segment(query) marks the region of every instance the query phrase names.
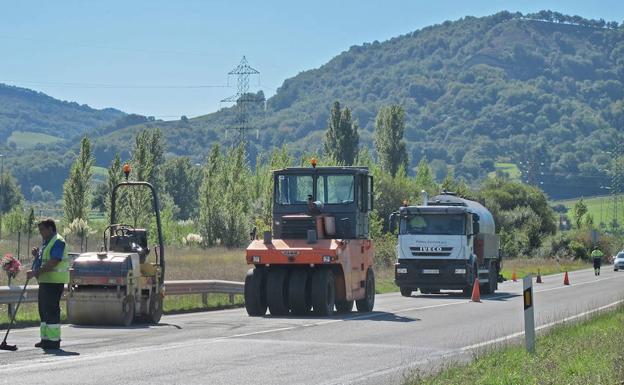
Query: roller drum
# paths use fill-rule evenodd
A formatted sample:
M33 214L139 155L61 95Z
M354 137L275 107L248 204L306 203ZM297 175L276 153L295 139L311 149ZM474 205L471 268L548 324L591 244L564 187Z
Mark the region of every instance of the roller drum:
M67 308L68 322L77 325L117 325L128 326L133 322L135 314L135 305L133 295L119 295L116 290L98 289L84 289L72 292L67 300Z

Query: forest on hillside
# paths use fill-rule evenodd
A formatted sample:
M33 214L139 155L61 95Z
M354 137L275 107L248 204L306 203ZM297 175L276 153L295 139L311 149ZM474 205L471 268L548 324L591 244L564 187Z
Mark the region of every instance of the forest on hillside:
M605 193L613 177L610 167L614 145L623 139L624 115L624 30L618 23L542 11L531 15L505 12L482 18L470 17L429 27L382 42L367 43L349 48L319 68L303 72L285 82L265 105L250 105L249 157L253 162L257 154L286 144L295 155L321 150L322 135L327 125L331 105L336 101L350 108L359 128L360 144L373 150L373 132L375 116L383 105L400 104L405 110L405 135L411 175L422 158L428 160L437 179L442 180L449 170L469 183L476 183L495 169L495 163L501 161L517 164L523 172L523 179L542 188L553 198ZM143 129L161 128L168 147L167 156L188 156L195 162L203 162L212 143L218 142L228 146L236 143L236 108L232 107L205 116L168 122L148 121L118 129L92 131L97 165L108 165L117 151L127 158L130 154L132 138ZM40 159L60 149L48 144L37 154L29 154L26 160L15 161L16 174L24 190L45 178L49 170L68 173L68 162L47 164ZM44 189L61 190L53 181ZM40 169L36 176L29 169ZM70 154L78 152L74 145Z

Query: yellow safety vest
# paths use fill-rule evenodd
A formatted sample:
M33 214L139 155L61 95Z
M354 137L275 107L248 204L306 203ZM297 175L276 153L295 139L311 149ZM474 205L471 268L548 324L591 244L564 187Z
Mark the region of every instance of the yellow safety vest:
M41 283L69 283L69 260L67 244L61 236L56 233L47 243L42 252L41 257L41 266L44 266L51 258L50 253L53 246L58 239L65 244L63 251L63 258L56 266L54 270L40 274L38 280Z

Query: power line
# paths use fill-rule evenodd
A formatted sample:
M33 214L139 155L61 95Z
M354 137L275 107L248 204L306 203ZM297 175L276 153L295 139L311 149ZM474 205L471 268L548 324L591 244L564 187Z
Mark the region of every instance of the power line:
M31 86L59 87L62 88L89 88L112 89L196 89L219 88L231 88L227 85L210 85L206 84L194 85L157 84L151 85L127 84L113 84L91 83L61 82L48 82L26 81L4 80L0 80L0 82L4 83L21 84Z

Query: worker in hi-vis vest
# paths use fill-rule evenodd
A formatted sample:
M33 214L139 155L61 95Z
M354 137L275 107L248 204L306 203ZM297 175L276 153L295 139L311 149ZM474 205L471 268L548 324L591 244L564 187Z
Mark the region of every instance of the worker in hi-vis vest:
M38 228L43 240L41 248L33 247L32 254L35 259L31 270L27 272L28 278L35 277L39 281L38 300L38 307L40 319L40 333L41 341L34 346L45 349L59 349L61 340L60 315L60 301L65 286L69 281L69 265L68 248L63 238L57 234L56 225L53 219L44 219L38 223Z
M592 250L591 256L593 259L593 264L596 277L600 275L601 260L604 255L597 245L596 247L595 245L593 252Z

